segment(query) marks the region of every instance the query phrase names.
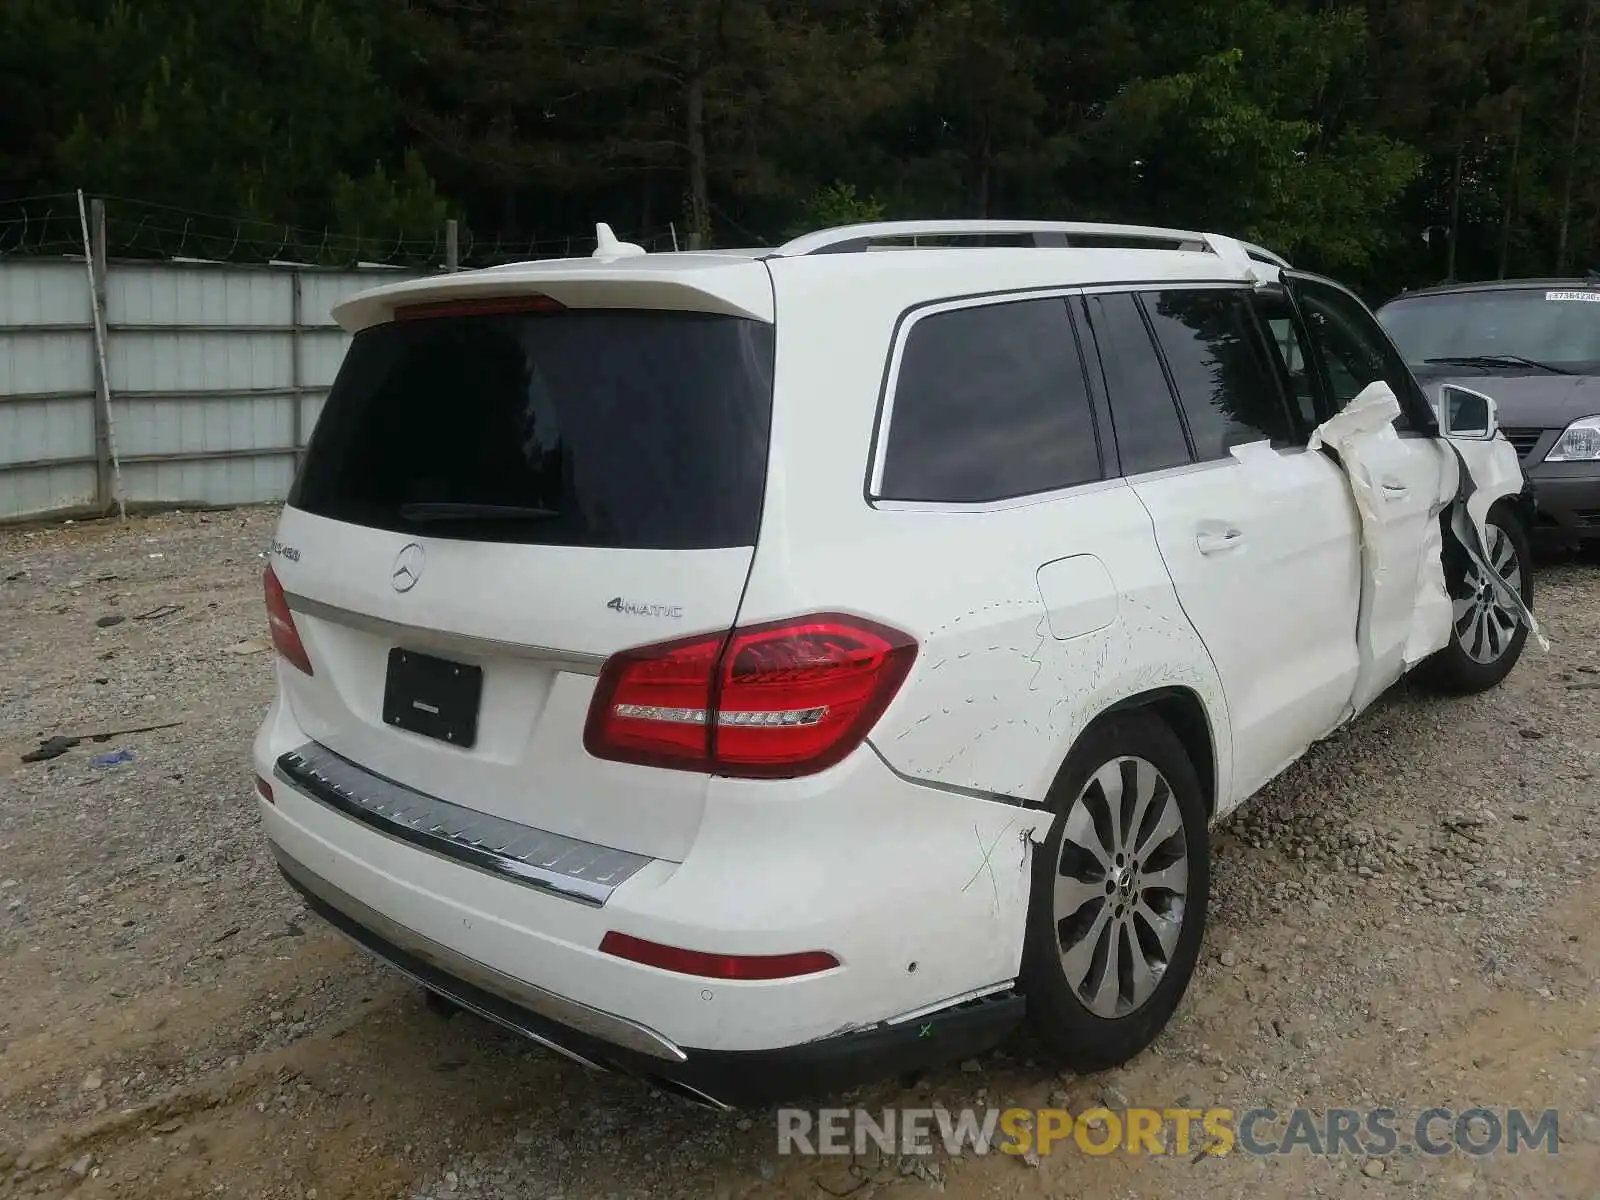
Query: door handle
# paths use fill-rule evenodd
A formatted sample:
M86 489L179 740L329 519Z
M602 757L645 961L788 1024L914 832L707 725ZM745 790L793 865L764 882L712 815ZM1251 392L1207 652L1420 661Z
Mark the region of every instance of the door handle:
M1234 549L1243 544L1243 533L1235 527L1220 531L1203 531L1196 536L1196 546L1201 554L1208 555L1219 553Z

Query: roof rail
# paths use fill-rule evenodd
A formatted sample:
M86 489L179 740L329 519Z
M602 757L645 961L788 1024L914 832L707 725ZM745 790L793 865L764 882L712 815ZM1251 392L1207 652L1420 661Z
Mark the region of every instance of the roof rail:
M1251 243L1239 242L1240 246L1245 250L1249 257L1286 270L1293 269L1291 263L1283 257L1263 247Z
M1211 252L1240 272L1262 283L1270 273L1258 270L1257 263L1285 269L1290 264L1272 252L1219 234L1146 226L1088 222L1012 220L927 220L871 223L837 227L806 234L779 247L773 254L783 257L863 251L884 240L929 237L951 238L1030 237L1034 247L1066 247L1104 241L1147 243L1153 248Z

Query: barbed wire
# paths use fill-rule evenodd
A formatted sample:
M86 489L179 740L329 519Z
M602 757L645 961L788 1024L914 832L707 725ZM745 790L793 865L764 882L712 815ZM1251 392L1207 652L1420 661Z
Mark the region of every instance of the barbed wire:
M51 255L83 253L76 194L51 194L0 201L0 258L13 254Z
M115 196L99 196L104 205L108 258L187 259L240 263L289 262L332 267L367 264L418 267L445 267L448 237L444 225L425 234L413 229L314 229L240 216L228 216ZM77 194L66 193L0 200L0 258L78 256L83 253ZM594 233L553 236L477 232L463 225L457 232L458 263L463 267L482 267L509 262L587 255L595 246ZM655 252L676 247L676 231L669 226L618 236Z

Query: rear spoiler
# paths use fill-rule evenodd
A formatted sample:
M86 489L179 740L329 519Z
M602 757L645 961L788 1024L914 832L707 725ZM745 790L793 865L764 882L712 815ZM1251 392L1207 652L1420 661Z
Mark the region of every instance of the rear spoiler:
M614 308L704 312L772 322L776 318L771 279L766 267L754 258L725 255L648 255L639 247L617 241L608 227L601 225L594 257L513 264L480 270L438 275L380 286L354 295L332 306L332 317L350 334L394 319L396 309L468 301L547 297L564 308Z

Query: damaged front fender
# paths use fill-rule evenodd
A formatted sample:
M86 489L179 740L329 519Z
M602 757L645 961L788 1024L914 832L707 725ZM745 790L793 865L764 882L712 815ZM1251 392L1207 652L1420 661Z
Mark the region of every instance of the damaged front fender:
M1452 535L1497 593L1505 607L1517 615L1544 652L1552 645L1518 590L1507 583L1488 561L1485 527L1489 513L1502 499L1515 498L1521 505L1525 490L1515 449L1502 438L1463 446L1452 439L1441 439L1460 463L1458 491L1450 507L1449 528ZM1478 451L1472 455L1477 464L1468 461L1468 452Z

